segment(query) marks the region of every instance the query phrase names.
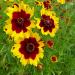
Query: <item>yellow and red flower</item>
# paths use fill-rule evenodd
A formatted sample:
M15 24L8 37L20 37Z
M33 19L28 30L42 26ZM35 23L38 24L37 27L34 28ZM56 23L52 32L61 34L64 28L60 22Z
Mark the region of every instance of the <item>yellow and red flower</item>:
M54 41L53 40L49 40L48 39L47 44L49 48L53 48L54 44Z
M5 25L4 30L6 33L7 34L12 37L14 37L15 41L16 40L20 37L20 38L24 36L22 35L27 35L28 34L28 30L30 30L30 29L35 27L33 19L32 21L31 18L33 16L34 12L34 8L30 8L29 5L25 4L22 2L18 5L19 4L14 4L13 7L8 7L6 11L5 11L9 18L10 19L6 20L6 24Z
M37 28L41 29L42 34L45 35L50 34L51 37L54 37L56 32L57 32L57 31L59 27L59 19L60 18L56 17L56 15L54 11L50 11L46 10L43 8L42 7L41 14L41 19L39 18L35 18L37 21L37 25L36 23Z
M65 4L65 0L57 0L57 2L62 3L60 4Z
M51 57L51 62L54 62L52 63L57 62L57 57L58 56L54 55L52 56Z
M49 0L47 0L43 2L43 7L47 9L51 9L52 8L51 3L51 1Z
M11 50L11 51L15 57L16 55L18 59L19 58L20 58L20 62L25 66L26 64L30 64L36 66L38 65L36 64L38 64L40 60L38 59L43 58L44 54L43 55L44 49L43 51L44 43L43 42L37 33L31 33L29 37L24 36L26 37L25 38L20 40L21 41L16 42L16 45L15 43Z

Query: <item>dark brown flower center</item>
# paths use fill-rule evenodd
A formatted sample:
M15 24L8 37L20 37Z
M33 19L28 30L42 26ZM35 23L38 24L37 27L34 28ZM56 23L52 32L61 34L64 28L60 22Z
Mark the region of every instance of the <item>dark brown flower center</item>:
M17 19L18 24L23 24L24 23L24 19L20 17L20 18Z
M28 43L26 47L26 51L30 53L34 51L34 44L32 43Z
M44 21L44 25L48 27L51 26L50 20L46 19L47 20L42 20Z

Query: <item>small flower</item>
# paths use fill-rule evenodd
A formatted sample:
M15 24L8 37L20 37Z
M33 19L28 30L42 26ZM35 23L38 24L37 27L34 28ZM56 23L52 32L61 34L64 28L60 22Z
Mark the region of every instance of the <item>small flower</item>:
M32 21L31 18L33 16L34 12L34 8L30 8L29 5L25 4L22 2L18 5L19 4L14 4L13 7L8 7L6 11L5 11L9 18L8 21L7 19L4 27L4 31L7 32L5 33L12 37L14 37L15 40L19 38L20 37L24 37L22 36L28 34L28 30L30 30L30 29L35 27L33 19Z
M65 0L57 0L57 2L62 3L60 4L65 4Z
M39 30L40 28L43 35L48 35L49 33L51 37L54 37L56 32L57 32L57 31L59 27L59 18L57 18L55 12L46 10L43 8L41 11L41 19L37 18L34 18L37 20L37 24L36 25Z
M51 2L50 0L47 0L43 2L43 7L47 9L52 9Z
M47 43L47 44L49 48L53 48L54 42L52 40L48 40Z
M55 55L51 56L51 62L57 62L57 57L58 56Z
M29 37L27 39L27 37L23 39L18 42L16 42L16 45L15 43L13 47L12 47L11 51L15 57L16 55L18 59L19 58L20 58L20 62L23 63L21 64L25 66L26 64L30 64L36 66L38 65L36 64L38 64L40 60L38 59L43 58L44 54L43 55L44 49L43 51L44 43L43 42L37 33L31 33Z

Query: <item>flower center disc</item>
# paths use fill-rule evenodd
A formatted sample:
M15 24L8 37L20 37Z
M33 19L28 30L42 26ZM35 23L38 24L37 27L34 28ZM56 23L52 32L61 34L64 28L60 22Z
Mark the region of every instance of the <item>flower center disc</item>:
M34 44L32 43L28 43L26 47L27 52L31 53L32 52L34 51Z
M20 17L20 18L17 19L18 24L23 24L24 20L24 19Z
M44 22L45 26L50 27L48 26L52 26L51 25L49 20L45 20Z

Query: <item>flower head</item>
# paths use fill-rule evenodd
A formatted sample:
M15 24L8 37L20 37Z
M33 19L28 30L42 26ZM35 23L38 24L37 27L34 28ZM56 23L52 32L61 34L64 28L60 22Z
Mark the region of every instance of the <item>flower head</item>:
M48 39L47 44L49 48L53 48L54 44L54 41L53 40L49 40Z
M34 8L30 8L29 5L25 4L22 2L18 5L19 4L14 4L13 7L8 7L6 11L5 11L9 18L10 19L6 20L6 24L5 25L4 30L6 33L7 34L11 36L12 38L13 36L15 40L20 37L23 37L23 35L26 35L28 31L29 30L34 27L35 27L33 19L32 21L31 18L32 17L34 12ZM16 39L16 37L17 37L17 38Z
M57 62L57 57L58 56L54 55L52 56L51 57L51 62L54 62L52 63Z
M36 17L37 22L36 27L37 25L37 28L41 29L42 34L46 35L49 34L50 34L51 37L53 37L58 29L59 27L59 18L57 18L55 12L46 10L43 8L41 11L41 19L37 18Z
M15 43L11 50L11 51L15 57L16 55L18 59L19 58L20 58L20 62L24 65L29 64L36 66L37 66L37 65L39 62L39 58L43 58L43 54L44 50L43 52L44 43L43 42L37 33L31 33L29 37L26 37L18 42L16 42L16 45Z
M51 1L49 0L47 0L43 2L43 7L47 9L51 9L52 8L51 3Z

